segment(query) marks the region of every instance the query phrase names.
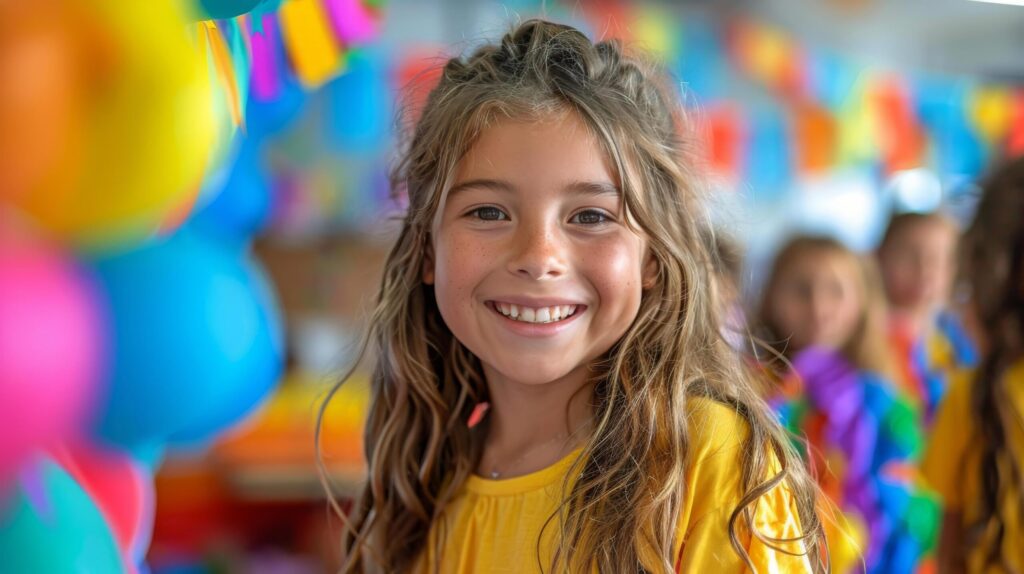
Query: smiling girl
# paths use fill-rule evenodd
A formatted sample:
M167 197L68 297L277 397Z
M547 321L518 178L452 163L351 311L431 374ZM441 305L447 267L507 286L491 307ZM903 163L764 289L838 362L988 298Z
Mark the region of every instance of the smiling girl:
M532 19L467 58L450 59L427 102L396 173L396 191L408 195L408 213L387 265L369 336L376 356L372 405L365 433L369 479L347 520L344 572L810 572L824 569L814 487L736 355L721 338L702 215L691 165L679 135L683 125L677 102L653 70L609 42L594 44L573 28Z

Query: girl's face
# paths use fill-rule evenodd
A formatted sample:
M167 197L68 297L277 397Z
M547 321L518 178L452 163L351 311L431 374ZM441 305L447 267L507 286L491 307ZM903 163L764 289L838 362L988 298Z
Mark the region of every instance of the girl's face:
M645 240L625 226L622 199L616 180L596 139L575 114L567 113L540 121L501 121L487 128L459 164L453 186L444 197L433 226L432 251L424 267L424 282L434 284L437 302L444 321L456 337L481 360L489 381L498 377L524 384L539 385L574 374L583 378L588 365L622 337L638 313L644 279L653 280L654 265L646 255Z
M953 277L956 243L956 233L950 226L938 221L925 221L916 223L902 230L880 254L879 263L887 295L894 308L911 311L926 311L944 304L949 294Z
M864 301L857 284L857 272L849 262L840 257L819 253L804 253L797 256L784 268L773 289L769 303L769 319L778 331L777 336L789 338L788 349L797 352L811 345L823 346L838 349L844 346L854 334L864 312Z

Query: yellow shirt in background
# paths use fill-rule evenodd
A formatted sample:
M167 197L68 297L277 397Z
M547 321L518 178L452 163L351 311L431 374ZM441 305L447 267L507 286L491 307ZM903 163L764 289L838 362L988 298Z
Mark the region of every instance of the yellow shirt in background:
M447 510L445 520L432 528L426 550L419 562L418 572L434 572L436 563L443 573L534 573L549 570L558 530L557 517L541 533L545 523L555 512L561 500L563 481L580 451L576 451L554 465L531 474L504 480L491 480L473 475ZM678 572L728 574L748 571L744 562L731 546L728 528L729 518L744 494L741 483L742 443L749 431L746 422L730 408L707 399L693 399L690 421L692 460L688 472L686 497L679 518L674 549ZM795 503L788 489L780 485L759 500L755 514L755 527L766 537L793 538L802 535ZM740 538L760 574L812 572L810 562L806 556L793 556L776 550L748 535ZM797 542L782 546L791 552L802 553L804 547ZM434 552L442 533L444 541L438 557Z
M938 412L922 466L924 474L930 484L942 497L947 512L961 513L964 530L977 521L981 513L981 492L980 453L974 445L978 439L975 435L975 416L971 408L972 379L968 376L961 376L953 381ZM1020 510L1021 490L1011 483L1004 491L999 512L1006 526L1001 545L1001 553L1016 572L1024 571L1024 525ZM1024 416L1024 361L1020 361L1007 371L1004 382L1008 395L1007 408L1014 410L1018 416ZM985 549L992 545L983 539L981 547L968 550L966 557L967 573L1005 572L1002 568L984 568ZM1007 427L1007 446L1017 461L1024 461L1024 432L1017 424ZM1004 459L1000 463L1005 471L1008 460Z

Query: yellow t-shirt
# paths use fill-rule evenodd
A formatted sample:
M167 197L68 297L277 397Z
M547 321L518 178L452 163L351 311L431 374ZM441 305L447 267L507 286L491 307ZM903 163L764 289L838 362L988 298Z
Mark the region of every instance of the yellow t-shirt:
M425 551L418 564L418 572L470 573L531 573L549 570L558 529L557 518L545 529L545 523L555 512L560 501L565 476L578 455L578 450L550 467L527 475L504 480L492 480L472 475L448 509L443 521L433 526ZM728 528L729 518L744 494L741 482L741 446L749 427L732 409L710 400L693 399L690 421L692 457L687 480L687 496L681 509L674 548L678 572L728 574L748 571L744 562L731 546ZM760 533L773 538L794 538L802 534L794 500L787 488L778 486L760 499L755 512L755 526ZM759 574L812 572L809 559L777 551L752 536L741 538ZM791 552L803 553L803 545L788 542L784 547ZM435 548L443 530L444 542L437 557Z
M922 466L925 477L942 498L947 511L960 513L965 527L975 524L981 512L981 495L980 452L971 446L975 440L974 415L971 410L971 393L972 379L965 375L954 379L938 412ZM1020 489L1011 484L1005 490L999 512L1006 526L1001 545L1001 554L1017 572L1024 570L1024 525L1020 511ZM1004 377L1009 400L1007 406L1024 416L1024 361L1020 361L1008 370ZM970 550L966 557L967 572L974 574L989 572L1004 572L1001 568L984 569L985 548L991 547L991 543L986 544L983 537L981 547ZM1024 433L1019 426L1011 425L1007 428L1007 447L1018 460L1024 461ZM1002 460L1004 473L1008 460Z

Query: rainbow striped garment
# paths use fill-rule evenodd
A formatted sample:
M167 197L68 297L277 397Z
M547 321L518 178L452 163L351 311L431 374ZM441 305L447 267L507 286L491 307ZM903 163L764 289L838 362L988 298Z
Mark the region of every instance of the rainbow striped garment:
M795 443L815 473L821 487L841 513L833 519L825 518L834 571L838 573L855 572L906 574L929 569L941 517L937 497L922 484L915 466L923 446L916 408L897 394L892 385L879 375L859 370L837 351L812 347L793 358L793 372L784 378L780 394L771 401L782 423L792 434Z

